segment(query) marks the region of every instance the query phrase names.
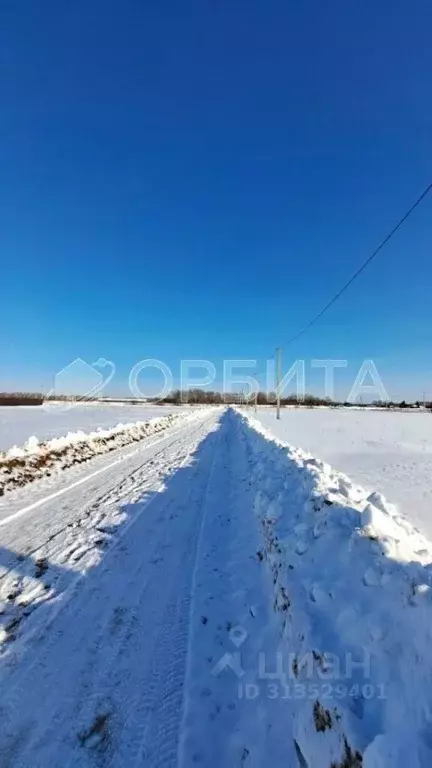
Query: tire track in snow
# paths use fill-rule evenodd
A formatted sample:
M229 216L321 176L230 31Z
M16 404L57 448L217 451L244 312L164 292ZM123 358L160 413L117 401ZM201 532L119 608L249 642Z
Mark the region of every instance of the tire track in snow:
M163 470L163 462L157 467L152 467L151 472L144 472L144 479L140 480L144 470L148 470L149 466L155 464L155 460L166 453L184 430L184 426L181 430L177 430L150 444L133 453L145 451L146 453L156 445L166 443L157 451L145 459L119 482L114 479L108 480L109 488L101 494L98 490L96 497L85 502L78 518L63 525L53 533L49 533L42 543L32 548L25 547L25 557L35 557L43 548L49 542L60 536L74 524L81 526L82 521L88 520L89 525L94 527L102 522L103 516L97 524L92 514L105 505L112 504L117 504L129 496L129 501L135 501L143 491L154 483L154 475L156 471ZM201 423L189 432L191 438L198 436L203 431L203 424ZM53 497L49 496L42 500L46 506ZM63 491L73 491L77 485L73 484ZM0 521L0 524L6 524L6 520ZM182 453L181 447L178 453ZM10 517L9 522L14 521Z
M43 507L58 498L69 493L80 486L121 464L132 459L137 454L151 450L158 444L172 441L174 435L181 434L185 429L185 425L174 431L168 428L167 433L161 438L155 440L149 441L143 438L143 445L133 448L132 453L127 445L128 452L125 454L119 451L121 455L113 461L89 474L87 474L68 485L41 498L36 501L24 506L5 517L0 518L0 527L7 526L38 508ZM105 494L95 499L94 503L102 503L105 499ZM139 471L148 461L146 458L138 467L135 471ZM7 502L7 496L0 506L0 509L4 507ZM105 493L109 495L115 489L111 489ZM164 447L154 455L155 456L163 451ZM19 492L15 492L15 499L19 496ZM199 431L200 426L199 424L196 431ZM112 481L108 480L109 485ZM40 482L42 486L43 479Z
M0 599L7 597L2 622L5 627L14 626L14 638L16 634L15 626L21 632L23 620L27 620L35 610L58 598L65 589L64 581L71 581L70 575L74 570L76 574L67 587L67 593L58 608L63 609L66 601L73 593L88 569L95 566L109 547L115 546L117 538L123 536L133 519L124 524L124 514L111 507L104 511L104 505L99 501L85 505L81 517L49 535L47 542L30 550L26 549L25 558L10 553L7 563L3 562L4 574L0 579ZM194 428L189 426L186 453L182 442L178 442L178 430L156 443L164 442L163 446L127 475L121 483L118 491L110 490L100 498L106 503L111 494L118 502L128 496L131 502L139 498L145 488L154 492L161 487L166 477L166 456L171 467L179 468L188 458L195 440L207 427L207 420ZM43 565L43 578L35 589L34 576L38 571L39 565ZM12 632L4 636L8 642ZM169 455L174 446L174 456ZM144 502L140 514L144 511ZM73 569L67 573L66 568ZM52 541L57 542L51 547ZM63 535L62 540L56 540Z
M217 480L210 496L207 514L203 521L203 533L194 586L190 623L190 638L179 761L181 768L199 764L214 768L224 765L236 768L261 768L265 764L295 765L295 756L292 743L286 737L286 724L280 717L280 703L265 699L247 700L241 695L239 686L255 684L258 675L259 652L266 649L270 657L277 650L279 638L278 624L274 620L269 580L257 555L261 537L253 513L255 486L246 444L242 438L238 417L230 411L223 418L225 428L215 476Z
M178 497L173 498L164 511L167 520L177 520L179 540L175 536L175 531L166 529L167 537L158 542L147 562L153 562L155 566L147 578L134 608L135 615L146 614L146 621L152 628L151 638L144 637L136 630L128 637L129 628L126 624L122 633L131 654L148 659L150 666L144 670L140 664L132 670L120 642L110 664L110 668L115 670L117 696L122 697L121 690L128 688L128 719L123 721L119 713L116 726L124 734L116 747L112 760L107 756L107 765L140 764L141 754L148 755L153 743L153 761L163 750L162 734L158 733L159 741L154 741L149 734L161 719L165 724L166 703L177 691L177 699L182 685L169 685L172 665L178 681L183 679L183 669L178 670L178 664L173 664L173 658L179 658L179 649L171 647L174 640L184 645L184 611L180 610L186 596L181 597L181 590L190 593L189 560L194 555L193 542L196 528L199 523L199 513L203 491L208 480L215 448L212 444L199 449L207 454L201 458L201 463L210 462L210 469L200 467L199 483L191 484L190 494L179 504L185 513L196 508L197 514L193 515L187 530L183 530L185 522L180 518ZM173 538L180 543L182 537L187 543L180 561L177 555L182 554L181 544L172 548ZM106 671L106 663L104 658L100 663L99 679L103 681ZM141 561L130 581L134 584L142 568ZM169 547L174 552L169 561L163 555ZM126 589L120 602L127 605L129 600ZM97 680L93 687L98 697L100 687ZM157 592L157 600L148 599L152 591ZM160 702L164 703L163 712L157 708ZM168 686L168 690L160 691L161 686ZM178 712L178 702L173 710ZM161 680L161 668L164 672Z
M154 496L145 516L140 514L116 546L82 584L82 588L57 616L51 627L51 636L42 641L40 650L27 651L27 656L36 656L21 673L19 669L7 676L8 702L1 743L4 753L17 731L15 718L19 707L19 721L25 724L26 740L13 748L17 766L53 764L87 766L94 757L112 766L129 764L128 746L139 734L141 740L143 724L140 712L149 722L148 733L158 737L166 755L175 755L177 732L172 716L174 711L179 718L179 708L175 702L181 699L182 665L179 661L185 656L190 578L194 564L194 552L190 545L199 528L202 499L213 459L215 436L210 435L199 448L192 465L181 469L171 477L164 492ZM166 719L165 739L151 708L165 701ZM167 657L167 642L175 659L172 673L164 680L160 668ZM146 689L150 691L155 686L148 706L143 713L139 706ZM137 759L148 750L148 743L139 741ZM98 718L101 731L92 733L92 725ZM112 627L115 609L120 626ZM109 739L101 725L109 722ZM158 687L158 681L168 687L164 694ZM82 737L84 744L78 744L77 728ZM131 711L142 721L130 720ZM115 740L119 730L125 738ZM65 662L66 658L73 665L71 670ZM43 700L42 712L36 703ZM172 630L180 630L180 640Z
M193 503L199 511L192 524L187 536L189 544L184 551L182 559L173 574L180 584L180 595L177 587L170 593L164 618L161 623L161 632L155 644L155 654L150 672L142 683L142 690L151 691L146 703L147 719L137 752L133 756L132 766L150 765L159 768L177 765L179 720L182 707L183 693L187 662L191 597L199 552L203 522L207 513L208 496L221 443L221 427L213 444L205 479L193 491ZM160 670L164 669L162 693L160 689ZM141 720L139 702L133 712L138 714L137 721ZM157 711L158 698L162 704L161 711ZM139 727L135 732L140 733Z

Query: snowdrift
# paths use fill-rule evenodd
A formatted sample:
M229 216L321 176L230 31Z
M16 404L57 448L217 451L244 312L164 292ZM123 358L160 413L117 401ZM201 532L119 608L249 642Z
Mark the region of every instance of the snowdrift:
M250 462L254 489L254 509L262 535L262 549L256 554L263 567L269 568L274 613L280 626L280 657L271 677L251 677L251 686L265 687L267 697L278 698L286 708L286 720L300 767L309 768L419 768L432 764L432 576L432 545L379 493L368 494L345 476L308 454L279 441L263 428L260 422L238 411L245 442L250 446Z
M82 431L70 432L65 436L41 442L35 437L30 437L24 446L12 448L5 452L0 452L0 497L8 490L25 485L50 474L54 471L60 471L77 464L85 462L97 455L107 453L162 431L174 424L194 417L198 411L190 413L183 412L152 419L147 421L123 424L107 429L100 429L87 433Z

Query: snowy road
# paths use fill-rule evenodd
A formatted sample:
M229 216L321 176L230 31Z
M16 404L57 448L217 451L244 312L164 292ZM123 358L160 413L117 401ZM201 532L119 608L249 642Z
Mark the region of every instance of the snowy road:
M177 753L177 721L181 707L191 585L206 489L215 454L217 416L208 413L205 417L174 431L151 447L136 451L133 457L90 483L81 485L1 527L1 598L5 655L1 683L3 711L0 746L1 765L90 765L95 755L103 753L105 765L139 765L148 753L160 758ZM199 459L190 459L200 442Z
M316 768L405 766L408 752L412 768L429 765L428 719L432 673L429 651L431 618L429 571L421 565L397 563L380 550L378 523L388 514L369 503L368 526L363 532L359 509L365 500L354 499L349 481L328 468L270 441L233 410L208 410L158 436L66 472L51 485L45 480L5 496L0 507L0 768L174 767L262 766ZM338 694L335 678L322 679L330 655L345 659L348 651L358 660L366 652L377 660L365 680L373 696L363 695L358 667L349 682L358 692ZM315 666L305 675L301 658L311 658ZM416 532L403 532L414 548L419 546ZM274 673L283 658L284 672Z

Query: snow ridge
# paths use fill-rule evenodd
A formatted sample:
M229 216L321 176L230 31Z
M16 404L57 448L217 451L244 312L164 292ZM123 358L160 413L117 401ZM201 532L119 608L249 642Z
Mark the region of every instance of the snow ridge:
M193 420L203 414L203 409L198 408L191 412L182 412L135 423L120 424L108 429L100 429L87 433L82 431L70 432L65 436L41 442L34 436L30 437L24 446L12 448L5 452L0 452L0 497L6 491L24 485L51 474L53 470L60 471L77 464L85 462L97 455L104 454L148 437L186 420Z
M280 624L282 669L271 695L284 700L292 719L292 737L299 764L311 768L389 768L418 768L432 764L432 693L432 669L430 647L432 636L432 545L379 493L368 494L322 461L273 437L258 421L238 411L256 489L254 507L261 528L263 545L258 558L269 567L272 579L273 607Z

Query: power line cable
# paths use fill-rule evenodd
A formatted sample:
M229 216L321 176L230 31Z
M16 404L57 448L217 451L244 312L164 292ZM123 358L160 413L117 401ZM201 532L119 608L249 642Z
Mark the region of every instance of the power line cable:
M315 317L294 336L288 342L285 347L289 346L301 336L321 318L324 314L337 300L364 270L405 222L422 201L432 189L432 181L415 202L386 237L382 241L372 254L370 255L345 284L318 313Z

